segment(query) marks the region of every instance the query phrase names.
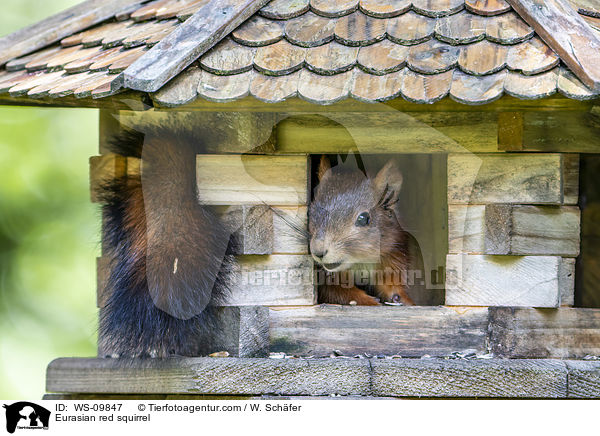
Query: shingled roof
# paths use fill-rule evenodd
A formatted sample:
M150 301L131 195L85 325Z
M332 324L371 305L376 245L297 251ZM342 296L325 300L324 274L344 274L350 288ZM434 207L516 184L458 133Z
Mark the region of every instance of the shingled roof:
M200 98L216 102L228 102L250 95L264 102L279 102L296 95L312 103L329 104L348 98L369 102L383 101L400 97L415 103L432 103L448 96L464 104L484 104L507 94L523 99L543 98L558 92L572 99L593 99L600 94L600 2L581 0L552 0L292 0L254 1L198 0L112 1L113 7L94 15L94 20L68 26L56 16L39 25L60 27L66 34L47 32L42 40L34 38L11 59L0 58L0 99L7 104L14 98L48 101L68 96L102 98L127 90L150 93L156 105L178 106ZM17 33L0 40L0 47L20 38ZM85 3L97 6L98 0L89 0Z

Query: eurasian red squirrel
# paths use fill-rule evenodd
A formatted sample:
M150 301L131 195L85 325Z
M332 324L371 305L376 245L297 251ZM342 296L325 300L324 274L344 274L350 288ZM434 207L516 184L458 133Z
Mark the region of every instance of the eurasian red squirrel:
M319 181L309 208L310 250L313 258L326 272L325 283L320 284L318 301L322 303L376 305L381 301L401 303L405 305L414 305L413 301L406 291L406 274L409 263L407 248L408 235L400 226L395 210L403 180L402 175L393 161L388 161L374 178L367 178L360 170L340 165L332 168L329 159L322 155L318 170ZM372 288L377 299L355 285L359 282Z
M109 355L124 357L165 357L171 355L191 356L205 354L211 335L217 327L215 312L228 293L226 273L234 260L225 253L231 236L212 209L201 204L197 197L195 170L195 155L204 151L196 135L172 129L156 127L144 127L144 133L129 131L112 140L112 151L125 156L142 158L142 178L121 178L105 186L103 192L105 225L104 236L111 264L107 285L108 300L100 315L99 335L100 349Z

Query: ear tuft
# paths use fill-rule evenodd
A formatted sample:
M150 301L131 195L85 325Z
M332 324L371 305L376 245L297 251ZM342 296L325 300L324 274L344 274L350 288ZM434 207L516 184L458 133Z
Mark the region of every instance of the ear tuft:
M331 164L329 159L326 155L322 155L320 159L320 161L317 174L318 175L318 179L320 182L323 178L326 172L331 168Z
M378 194L383 195L387 188L388 191L393 191L395 197L399 196L403 180L403 176L394 161L389 161L377 174L374 180L374 189Z

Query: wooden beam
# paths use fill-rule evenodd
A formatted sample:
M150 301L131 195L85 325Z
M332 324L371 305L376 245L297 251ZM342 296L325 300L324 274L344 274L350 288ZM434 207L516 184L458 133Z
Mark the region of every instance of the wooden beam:
M370 391L369 381L370 367L368 360L332 360L278 359L188 358L132 360L108 359L67 359L56 359L48 365L46 387L48 392L144 393L207 393L224 393L238 395L260 395L264 394L289 395L368 395Z
M449 205L448 210L448 230L449 252L453 254L524 255L551 255L567 257L575 257L579 255L580 241L580 212L578 206L543 206L500 204L489 204L485 205Z
M110 272L110 258L105 256L96 258L96 279L97 307L100 308L104 307L107 303L108 293L106 290L106 287Z
M500 112L498 115L498 150L507 151L519 151L523 150L523 134L524 128L523 117L523 113L519 112Z
M7 94L0 95L0 105L44 107L66 107L89 108L116 110L126 110L145 111L152 108L152 103L147 94L135 91L125 91L114 95L101 98L93 98L89 97L83 98L77 98L72 96L68 96L63 98L46 98L34 99L26 97L11 97Z
M132 5L139 4L141 0L87 0L41 21L21 29L0 39L0 67L11 59L28 54L45 47L64 38L115 16L125 10L129 9Z
M273 252L279 254L308 254L308 236L299 230L308 228L308 208L305 206L291 206L289 207L277 207L273 208L273 229L274 233Z
M335 349L347 356L365 353L393 355L397 354L407 357L419 357L425 354L433 356L444 356L466 349L472 349L481 354L486 353L487 315L487 308L456 308L416 306L410 307L392 307L388 306L372 307L325 305L300 308L271 308L270 319L271 351L303 356L329 356Z
M101 109L99 112L99 152L101 155L106 154L111 152L110 141L121 132L122 129L119 120L119 111L113 111L106 109Z
M172 33L155 46L147 53L136 61L124 71L123 80L124 87L140 91L153 92L158 90L166 83L182 71L265 5L270 0L208 0L196 13L182 24Z
M269 315L268 308L260 306L242 306L238 307L217 307L216 323L213 327L212 339L205 349L200 350L201 354L208 354L221 351L227 351L230 356L241 357L267 357L269 350Z
M568 371L568 398L600 398L600 361L567 361L566 363Z
M476 112L489 111L496 112L529 111L589 111L599 100L580 101L557 95L537 100L525 100L506 95L494 102L482 105L470 105L459 103L447 97L433 104L420 104L407 101L402 98L398 98L382 103L368 103L349 98L330 105L321 105L308 102L297 97L291 98L279 103L266 103L250 96L239 99L231 102L217 103L200 98L195 99L191 103L173 108L164 108L164 110L189 111L277 112L319 113L324 112L391 112L397 110L411 112L433 112L440 111L444 112L459 111ZM155 106L160 110L160 104L155 100Z
M273 212L268 206L262 205L249 206L244 205L240 206L225 206L217 210L227 227L234 237L234 246L231 248L232 254L255 254L260 255L273 253L274 237Z
M244 204L288 206L306 205L308 201L308 160L306 156L211 155L198 155L196 170L198 195L204 204L215 205L239 205Z
M254 305L275 306L285 306L312 305L316 303L317 295L313 277L313 262L311 257L307 255L281 255L260 256L246 255L237 257L238 262L231 275L231 295L223 305L242 306Z
M532 111L523 114L524 120L524 150L529 151L556 152L581 153L600 153L600 112L596 109L585 111L536 112Z
M569 180L577 174L577 170L572 167L567 176L564 171L564 162L561 154L551 154L515 153L513 154L456 154L448 156L448 204L478 204L501 203L538 204L572 204L575 199L572 193L565 195L565 179Z
M594 90L600 90L600 62L598 62L598 51L600 47L600 39L595 32L569 3L567 0L506 0L516 11L557 54L569 68L585 85Z
M102 185L116 179L127 175L127 158L112 153L99 156L93 156L89 158L90 178L90 194L92 202L97 202L101 199L98 198L102 191Z
M441 361L437 359L417 360L403 359L398 361L394 360L373 360L373 394L384 396L445 397L550 398L565 398L567 390L567 371L564 363L560 361L544 360L502 360L498 359L486 360L455 360Z
M180 358L135 360L109 359L61 358L50 363L47 370L46 387L48 392L139 395L144 394L268 395L299 396L331 396L442 397L565 398L569 393L567 383L569 361L552 360L486 359L453 360L439 359L298 359L204 358ZM571 395L575 396L579 393L574 390Z
M237 262L228 276L228 282L231 292L223 306L311 306L315 304L317 296L316 289L313 283L313 262L311 257L307 255L295 255L278 254L269 256L251 255L237 256ZM106 281L109 275L110 260L106 257L97 258L97 303L100 308L104 307L109 297Z
M479 152L496 152L498 147L498 140L494 133L498 128L495 113L449 112L409 112L394 111L389 113L365 112L354 111L349 113L339 112L291 116L283 119L277 123L277 153L345 153L355 151L362 153L452 153Z
M73 97L32 99L27 97L12 97L7 94L0 96L0 105L48 107L73 107L144 111L154 107L159 111L188 112L284 112L317 113L333 111L386 112L397 110L409 112L446 112L453 111L476 112L534 111L545 112L589 112L600 99L583 101L567 98L559 94L539 100L523 100L507 95L491 103L484 105L466 105L447 98L430 105L414 103L399 98L383 103L367 103L349 99L330 105L319 105L307 102L298 98L292 98L280 103L266 103L251 97L245 97L232 102L220 103L211 102L203 99L197 99L192 103L172 108L161 108L159 104L152 101L148 93L135 91L126 91L111 96L100 98L77 98ZM585 150L578 150L575 141L568 141L573 144L570 152L585 152ZM551 148L544 151L561 151ZM556 147L549 142L550 147Z
M448 255L446 265L446 305L542 307L560 307L561 284L570 284L560 280L562 258L554 256L493 256L471 255Z
M574 308L561 308L557 310L520 308L490 308L490 335L489 339L492 352L499 357L518 358L582 358L588 355L600 355L600 309Z

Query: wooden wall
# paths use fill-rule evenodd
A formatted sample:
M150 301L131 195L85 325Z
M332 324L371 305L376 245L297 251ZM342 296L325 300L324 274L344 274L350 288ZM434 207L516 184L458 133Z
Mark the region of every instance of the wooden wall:
M218 207L239 237L240 280L243 284L228 304L235 308L239 327L269 319L270 350L304 355L318 353L325 355L337 347L347 354L367 351L418 356L425 354L444 355L467 347L482 353L490 351L509 357L582 357L589 352L597 352L598 314L569 309L574 299L574 264L579 252L578 155L549 153L548 143L534 143L540 152L527 153L528 129L507 132L502 123L515 118L492 112L439 113L355 113L281 114L273 112L213 113L204 111L184 113L162 112L137 113L120 111L118 120L124 125L152 122L205 126L198 131L208 142L206 154L197 157L197 175L202 197ZM306 225L306 207L310 198L310 154L344 155L355 151L371 157L375 168L396 152L406 179L402 200L405 207L404 223L417 241L425 262L427 286L446 285L446 307L416 308L330 308L313 306L317 294L312 283L295 280L292 287L276 282L265 286L265 275L258 276L257 289L242 280L253 272L266 271L275 278L292 270L311 273L312 265L305 240L299 240L288 224ZM101 179L121 174L139 174L139 162L106 154L105 138L122 127L111 114L101 112L101 156L91 159L92 194ZM532 342L524 344L515 340L533 331L540 322L547 328L548 337L558 334L561 342L555 346L549 344L544 353ZM241 349L238 341L231 349L235 355L255 355L256 349ZM575 319L582 334L571 337L564 328ZM528 307L551 308L553 317L537 318L537 311ZM99 305L102 306L102 271L105 260L99 259ZM524 306L523 312L505 312L495 306ZM255 305L268 306L267 313L243 309ZM286 172L272 171L274 162ZM218 180L206 174L222 174ZM532 117L527 114L524 127Z

